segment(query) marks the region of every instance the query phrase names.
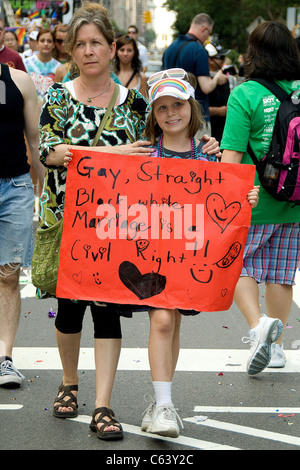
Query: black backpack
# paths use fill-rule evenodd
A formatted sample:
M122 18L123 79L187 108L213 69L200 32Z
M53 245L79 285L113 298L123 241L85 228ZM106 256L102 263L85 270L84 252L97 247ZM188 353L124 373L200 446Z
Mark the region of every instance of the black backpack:
M259 161L255 155L249 143L247 150L255 165L262 187L277 200L290 202L296 205L300 204L300 142L300 99L297 98L295 92L288 94L276 83L261 79L251 79L261 84L271 91L281 101L276 117L270 148L266 155Z

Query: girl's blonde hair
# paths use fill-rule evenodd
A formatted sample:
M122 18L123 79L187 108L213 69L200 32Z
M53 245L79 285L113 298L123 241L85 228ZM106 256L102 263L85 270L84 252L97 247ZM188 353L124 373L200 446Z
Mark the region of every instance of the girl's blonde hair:
M188 128L188 138L194 137L204 122L202 115L200 104L191 96L188 100L191 107L191 119ZM156 144L159 138L162 133L161 129L157 123L155 116L154 109L156 102L154 102L150 111L145 128L144 134L146 139L150 141L152 145ZM197 79L193 74L187 73L185 80L191 84L195 89L197 84Z

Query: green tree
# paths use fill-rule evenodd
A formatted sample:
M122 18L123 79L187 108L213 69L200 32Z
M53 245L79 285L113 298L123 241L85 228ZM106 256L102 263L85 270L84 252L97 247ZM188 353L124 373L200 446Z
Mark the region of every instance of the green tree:
M267 20L272 20L285 21L287 8L289 6L294 6L294 0L223 0L221 3L214 0L194 0L187 4L187 0L166 0L165 5L168 9L177 13L177 17L174 25L174 31L175 35L186 33L189 28L192 18L199 13L204 12L210 15L214 21L214 31L219 37L224 47L244 51L246 47L248 35L246 29L256 17L260 16Z
M150 47L153 42L154 42L156 38L156 34L154 30L152 29L147 29L145 32L144 36L145 38L145 43L146 47Z

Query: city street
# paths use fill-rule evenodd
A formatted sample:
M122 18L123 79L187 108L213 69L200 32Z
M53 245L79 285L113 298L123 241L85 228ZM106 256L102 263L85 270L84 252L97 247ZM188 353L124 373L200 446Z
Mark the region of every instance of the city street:
M284 338L287 363L284 369L268 369L256 376L248 376L245 370L249 346L241 341L242 337L248 335L248 326L234 304L228 312L204 313L195 317L183 317L181 340L182 348L173 384L173 400L184 426L178 439L166 438L141 432L140 427L143 412L147 406L146 398L153 394L147 355L149 322L147 313L135 313L132 319L123 318L123 347L113 393L112 406L125 431L125 438L121 441L102 442L88 427L94 407L95 385L92 328L89 310L85 318L79 369L79 416L75 419L57 419L52 416L52 404L62 377L62 372L54 332L54 317L50 314L56 310L56 301L49 299L44 301L35 299L33 287L26 276L21 277L22 310L19 329L14 352L14 363L26 377L22 387L18 389L0 389L0 450L96 450L109 451L111 456L123 455L122 451L127 451L126 456L140 455L133 451L149 450L154 455L166 454L199 455L199 450L298 450L300 446L300 388L299 381L300 359L300 271L298 270L292 310ZM261 290L261 302L264 307L264 286ZM107 456L104 451L101 458Z

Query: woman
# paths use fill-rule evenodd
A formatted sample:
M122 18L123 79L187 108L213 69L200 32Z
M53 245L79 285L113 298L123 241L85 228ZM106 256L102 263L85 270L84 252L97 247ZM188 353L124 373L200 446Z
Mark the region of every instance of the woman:
M57 69L61 64L56 60L54 59L52 55L54 47L54 40L52 31L45 29L38 32L37 43L38 53L24 59L24 63L26 70L33 80L35 84L40 105L41 106L46 91L54 82L55 73Z
M15 32L13 31L6 31L4 35L4 37L3 44L7 47L17 52L20 52L20 48L18 42L18 38Z
M54 28L53 32L54 40L54 44L53 57L62 64L64 64L67 60L67 54L65 48L65 42L67 35L67 34L69 27L68 25L59 24Z
M300 258L300 206L293 207L291 203L276 200L261 186L259 203L252 213L251 223L244 253L243 269L235 291L235 301L249 324L251 348L247 369L250 376L259 373L267 366L276 367L284 367L286 361L283 349L281 332L288 319L292 303L294 279ZM258 26L249 37L248 51L244 65L246 77L250 79L241 84L233 90L229 98L226 122L221 146L224 150L222 158L223 162L253 164L247 150L249 142L257 158L261 160L269 149L278 108L280 103L267 88L251 79L259 78L274 81L289 94L299 89L300 69L300 55L295 41L287 27L280 23L269 21ZM262 316L259 300L259 283L266 282L265 299L268 316ZM254 180L259 184L257 172Z
M142 65L139 56L139 51L135 40L127 36L123 36L117 39L116 54L114 64L116 73L119 79L124 86L130 89L133 88L141 92L147 98L147 80L146 76L142 71Z
M41 201L40 226L46 228L52 225L63 216L63 210L67 170L64 166L64 160L71 161L71 148L91 146L99 125L115 89L115 83L110 76L110 63L115 53L114 31L103 6L93 3L88 3L76 11L71 21L66 42L66 48L77 70L77 78L64 84L56 83L47 91L40 119L41 142L41 158L47 169ZM73 302L67 299L58 299L58 309L56 319L56 336L64 373L61 387L54 403L54 416L59 417L75 417L77 413L77 401L78 379L77 370L82 322L86 307L90 304L94 322L96 377L96 391L95 410L90 426L100 439L119 439L123 437L122 425L115 419L110 406L111 394L121 346L121 334L120 319L113 304L102 307L85 301ZM135 90L128 90L120 85L118 97L112 112L113 120L105 125L97 148L91 147L99 151L124 154L150 155L149 142L140 141L149 109L146 100ZM113 125L118 120L118 126Z

